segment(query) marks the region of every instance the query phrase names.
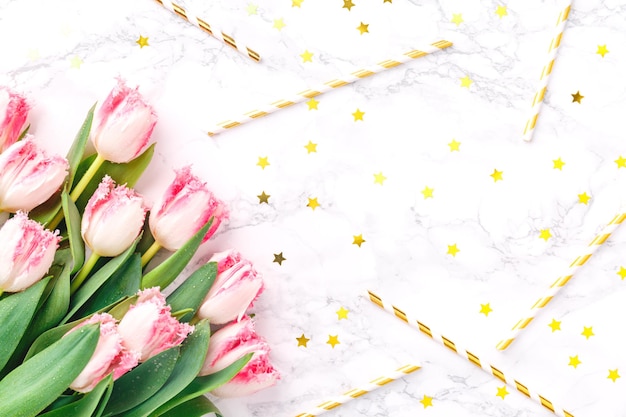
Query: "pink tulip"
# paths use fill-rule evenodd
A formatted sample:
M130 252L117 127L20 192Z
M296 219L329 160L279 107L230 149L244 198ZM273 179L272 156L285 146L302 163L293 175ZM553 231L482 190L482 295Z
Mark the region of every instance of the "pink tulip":
M261 276L253 267L250 261L243 259L237 251L233 249L213 255L208 262L218 262L218 274L211 288L197 312L198 318L207 319L214 324L223 324L236 319L240 319L263 290L263 281Z
M67 335L85 325L99 323L100 331L100 336L95 351L86 366L72 383L69 387L76 391L85 393L90 391L104 378L113 372L113 380L117 379L138 364L138 359L137 355L124 349L115 319L107 313L93 315L92 317L70 330Z
M91 138L98 153L103 159L117 163L126 163L137 157L149 146L152 133L158 118L152 107L145 102L137 89L130 89L122 79L118 79L118 83L95 113Z
M4 87L0 87L0 153L5 151L11 145L16 142L25 126L28 114L30 108L24 97Z
M33 220L29 220L24 212L18 212L15 216L8 220L0 230L0 241L2 245L0 252L0 292L16 292L24 290L42 278L52 264L58 243L60 239L57 234L47 230L41 225Z
M139 292L137 301L130 308L119 323L119 331L122 337L122 344L127 350L137 353L140 363L167 349L179 345L195 328L185 323L181 323L175 318L171 316L170 307L166 304L166 300L157 287L153 287Z
M93 252L100 256L114 257L118 255L128 248L140 233L144 223L146 208L142 197L133 190L123 185L116 187L114 181L107 175L102 180L97 189L87 203L81 225L81 231L83 239Z
M66 176L69 165L65 159L59 156L49 156L36 142L32 140L32 136L28 135L25 139L10 146L5 152L0 155L0 210L4 211L13 212L20 210L29 211L49 199L61 186Z
M191 173L191 169L188 166L176 171L176 177L159 201L154 206L149 217L149 223L150 229L157 243L161 246L171 251L177 250L199 230L203 227L210 218L214 217L213 222L202 242L209 239L215 232L223 219L228 217L227 211L223 203L217 199L209 190L204 182Z

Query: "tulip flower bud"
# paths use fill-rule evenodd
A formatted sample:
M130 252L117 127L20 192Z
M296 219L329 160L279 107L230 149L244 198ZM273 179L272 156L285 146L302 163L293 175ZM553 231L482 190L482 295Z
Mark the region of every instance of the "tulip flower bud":
M28 135L25 139L12 145L0 155L0 211L15 212L19 210L29 211L48 200L61 186L66 176L69 165L66 159L59 156L49 156L36 142L32 140L32 136Z
M45 229L38 223L27 218L26 214L19 212L0 228L0 242L2 242L2 250L0 250L0 292L16 292L24 290L42 278L52 264L58 243L60 239L57 234Z
M210 192L205 183L191 173L191 168L188 166L176 171L175 180L170 184L165 193L152 209L149 218L149 224L152 234L159 245L171 251L177 250L193 236L197 231L201 229L212 216L214 217L212 224L204 238L203 242L209 239L215 232L223 219L227 218L228 214L224 204L220 201Z
M193 331L194 327L186 323L181 323L175 318L171 316L170 308L157 286L140 291L136 303L132 305L119 323L119 331L122 337L122 344L128 351L135 352L141 362L167 349L180 344Z
M236 319L240 319L263 290L263 281L261 276L253 267L250 261L243 259L237 251L231 249L214 255L207 262L218 262L218 273L216 279L197 312L197 316L202 319L207 319L214 324L223 324Z
M145 102L137 89L130 89L122 79L118 79L118 83L95 112L91 139L98 153L103 159L117 163L126 163L140 155L149 145L151 136L157 120L157 116L152 107Z
M114 181L107 175L102 180L97 189L87 203L81 224L81 232L83 239L93 252L100 256L114 257L118 255L128 248L141 232L145 218L146 208L142 197L133 190L123 185L116 187Z
M5 151L11 145L17 141L26 123L28 113L30 108L24 97L6 88L0 87L0 153Z
M70 388L76 391L85 393L90 391L104 378L111 373L113 373L113 380L117 379L138 364L137 355L131 352L124 350L121 339L115 319L108 313L94 314L92 317L70 330L67 335L85 325L99 323L100 329L100 336L95 350L90 360L70 386Z

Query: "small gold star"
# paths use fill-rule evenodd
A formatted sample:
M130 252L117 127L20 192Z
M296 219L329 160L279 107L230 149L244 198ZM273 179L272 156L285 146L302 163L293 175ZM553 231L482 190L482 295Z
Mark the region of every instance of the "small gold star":
M369 24L364 24L362 21L359 26L357 28L359 31L361 35L365 33L369 33L369 32L368 28Z
M292 0L292 7L301 7L301 5L304 0Z
M308 50L304 50L306 51L300 55L302 57L303 63L308 62L312 62L312 58L314 54L308 51Z
M502 173L503 175L503 172L496 169L494 169L494 172L489 175L493 178L494 182L496 182L500 180L503 180Z
M40 53L38 49L29 49L28 52L27 56L29 60L34 61L35 61L40 58Z
M485 304L480 304L481 306L480 313L486 315L484 316L488 317L489 313L493 311L489 303Z
M579 203L587 205L589 201L592 198L585 192L581 193L583 194L578 194Z
M460 79L461 81L461 87L464 87L469 89L471 85L473 82L468 75L467 75Z
M540 233L539 237L547 242L552 236L550 231L551 230L547 228L541 230Z
M353 2L350 0L344 0L344 5L341 7L348 9L349 12L353 6L354 7L355 6Z
M68 37L72 34L73 30L71 26L67 23L65 23L61 26L60 31L60 32L63 36Z
M422 403L424 407L425 408L427 408L429 406L433 406L432 402L433 398L426 395L424 395L422 400L420 400L420 403Z
M573 98L572 102L576 102L580 104L581 104L581 102L584 97L584 96L581 95L579 91L576 92L578 93L572 94L571 94Z
M383 185L383 182L388 178L384 176L382 172L377 173L379 174L374 174L374 183L377 184Z
M618 167L619 168L617 169L626 167L626 158L624 158L620 155L618 159L614 161L617 165Z
M338 320L344 319L348 319L348 315L349 311L350 310L346 309L342 306L336 313L338 316Z
M363 121L363 117L365 113L366 112L362 112L357 108L355 112L353 113L352 113L355 122L359 120Z
M383 0L383 3L390 3L391 5L392 1L393 0Z
M308 198L308 202L307 207L308 207L312 208L313 211L318 207L320 206L317 200L317 198Z
M268 200L270 197L270 195L267 195L263 190L262 194L257 196L259 199L259 204L260 204L264 203L269 204Z
M610 370L609 368L609 374L607 378L613 380L611 381L616 382L616 379L620 378L620 376L618 373L618 369Z
M569 366L573 366L576 369L578 365L579 365L582 363L579 359L577 354L576 356L570 356L569 359Z
M455 23L457 26L457 27L462 23L464 22L463 18L461 13L457 14L453 14L453 16L451 20L451 22Z
M607 48L606 44L604 45L598 45L598 48L596 53L600 55L604 58L605 54L610 52L609 51Z
M584 327L583 332L582 331L581 335L585 336L587 340L592 336L596 336L595 335L593 332L592 326L588 327Z
M459 250L456 243L452 245L448 245L447 255L448 254L452 256L455 257L458 252L460 252L460 248Z
M502 398L503 401L505 398L509 393L506 388L506 384L505 386L499 387L497 387L497 391L496 396L498 396Z
M274 19L273 26L273 28L275 28L280 31L287 25L284 22L283 18L279 18L281 19Z
M565 164L565 162L559 157L558 159L554 160L553 161L553 169L557 169L562 170L562 168Z
M495 13L496 14L501 18L502 18L506 15L508 15L507 8L508 7L504 6L499 5L496 10Z
M358 235L354 235L353 238L353 244L355 244L361 247L361 244L366 242L367 241L363 239L362 234Z
M258 10L257 12L258 6L251 3L249 3L246 10L249 16L258 14Z
M425 199L429 198L433 198L433 195L434 189L427 186L425 186L425 188L420 192L423 194L423 198Z
M140 49L146 46L149 46L148 39L148 37L144 37L140 35L139 39L135 42L140 46Z
M70 63L71 68L80 69L80 68L83 63L82 59L78 56L76 55L71 58Z
M268 161L268 157L258 157L258 161L256 165L261 167L263 169L271 164Z
M274 258L273 262L277 263L282 266L282 262L285 261L286 261L286 259L283 255L283 252L278 253L280 254L274 254Z
M335 345L340 344L340 343L338 339L338 335L333 335L335 336L329 335L329 338L327 342L326 343L331 345L334 350Z
M315 100L315 98L311 98L310 100L306 102L307 105L309 110L317 110L318 108L319 101Z
M557 321L557 320L553 318L551 323L548 325L552 330L553 333L558 330L560 331L561 329L561 321Z
M622 266L620 266L620 270L617 273L621 278L623 281L626 277L626 268L625 268Z
M450 152L456 151L460 151L460 145L462 144L454 139L447 145L450 147Z
M298 342L298 347L302 346L306 348L307 346L308 341L310 341L310 339L305 337L305 336L303 333L301 336L296 338L296 339Z
M304 146L307 151L308 154L312 153L316 153L317 151L316 146L317 148L317 144L310 141L309 141L307 145Z

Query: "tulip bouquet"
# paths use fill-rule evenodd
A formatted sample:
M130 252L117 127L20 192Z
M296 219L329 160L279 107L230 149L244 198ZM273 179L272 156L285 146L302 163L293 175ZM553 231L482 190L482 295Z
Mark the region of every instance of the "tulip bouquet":
M139 93L121 81L101 104L90 109L66 158L47 154L27 131L28 103L19 94L0 88L0 231L0 417L99 417L194 417L212 413L222 415L206 395L226 396L246 395L274 384L280 376L269 360L270 346L255 331L252 318L245 313L263 290L263 281L250 262L233 249L214 254L175 289L168 288L187 266L200 245L211 237L228 214L227 208L187 166L175 171L175 177L152 208L133 187L149 163L153 153L152 132L158 118ZM150 261L161 248L172 253L156 267ZM87 141L91 140L97 153L85 155Z

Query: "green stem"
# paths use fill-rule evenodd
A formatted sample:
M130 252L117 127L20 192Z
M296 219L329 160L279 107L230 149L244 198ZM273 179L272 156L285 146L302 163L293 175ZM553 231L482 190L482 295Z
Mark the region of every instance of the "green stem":
M71 283L70 290L70 294L73 295L78 289L87 277L101 256L93 252L92 252L88 260L83 266L77 275Z
M143 268L156 254L161 248L161 245L160 245L155 241L142 256L141 259L141 267Z
M79 182L74 188L70 194L72 201L76 202L98 170L105 161L98 153L96 157Z
M0 297L3 295L4 291L5 290L0 289Z
M47 225L48 230L54 231L59 224L63 219L64 218L64 214L62 208L59 208L55 216Z
M201 319L196 315L190 320L189 324L192 325L194 325L198 323Z

